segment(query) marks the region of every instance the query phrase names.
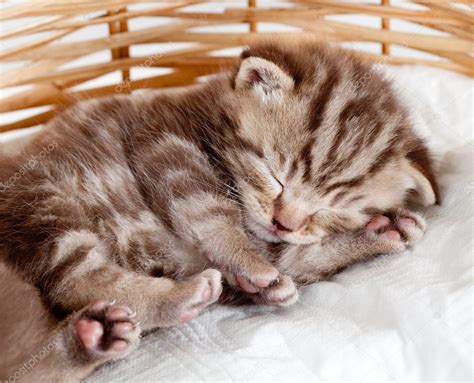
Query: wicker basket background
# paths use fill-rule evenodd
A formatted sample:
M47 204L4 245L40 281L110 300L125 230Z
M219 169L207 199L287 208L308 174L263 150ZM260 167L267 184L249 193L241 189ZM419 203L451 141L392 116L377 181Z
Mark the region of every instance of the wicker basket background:
M2 28L0 35L0 59L2 63L0 114L7 115L14 111L22 111L16 121L0 124L0 132L43 124L60 110L78 100L144 88L171 87L192 84L198 78L226 69L234 60L224 48L239 47L257 39L281 34L298 36L309 35L328 41L376 43L380 49L362 55L377 63L430 65L474 77L473 40L474 14L471 0L451 2L437 1L423 1L405 2L389 0L358 2L304 0L279 2L249 0L241 3L186 0L178 1L108 0L97 1L85 0L53 1L42 0L2 7L0 19L4 25L18 20L23 23L12 28ZM105 34L80 41L67 39L82 30L100 25L106 28ZM376 25L357 25L344 19L344 15L368 15ZM133 70L162 68L159 74L143 78L135 78ZM394 29L394 24L401 21L420 27L420 31L405 32ZM112 73L116 75L108 85L88 86L95 80ZM80 59L107 50L106 59L96 63ZM287 27L287 31L275 32L261 26L275 23ZM136 47L159 47L144 55ZM397 52L422 52L422 56L393 54L400 46ZM233 26L235 31L230 33L225 26Z

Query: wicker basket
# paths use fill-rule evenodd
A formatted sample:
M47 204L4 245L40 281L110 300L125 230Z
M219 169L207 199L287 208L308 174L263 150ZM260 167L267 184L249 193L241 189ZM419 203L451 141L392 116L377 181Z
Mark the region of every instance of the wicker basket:
M384 0L380 2L306 1L268 2L211 2L190 0L174 1L110 0L72 0L66 1L43 0L2 7L0 17L5 26L14 21L15 27L2 29L0 36L0 55L3 65L0 83L3 93L0 111L5 116L14 111L24 111L16 121L4 120L0 132L42 124L63 108L78 100L144 88L171 87L190 84L200 77L224 70L234 61L225 48L241 47L252 41L280 34L298 36L309 35L319 39L349 43L362 42L371 44L372 53L362 53L369 59L381 63L429 65L473 76L473 15L472 0L451 2L437 1L423 1L405 2ZM105 27L105 35L80 41L67 41L70 36L92 26ZM95 64L83 63L78 59L104 50L108 52L107 59ZM144 68L151 69L162 68L161 73L145 78L134 78L133 71ZM134 48L153 43L160 48L151 53L134 55ZM352 14L364 15L373 25L356 25L348 17ZM111 84L88 87L94 80L115 73ZM415 32L405 32L395 26L406 24L415 26ZM269 30L268 25L285 25L288 30L276 32ZM140 26L145 20L159 25ZM235 26L234 33L224 29L230 25ZM415 50L422 55L412 55Z

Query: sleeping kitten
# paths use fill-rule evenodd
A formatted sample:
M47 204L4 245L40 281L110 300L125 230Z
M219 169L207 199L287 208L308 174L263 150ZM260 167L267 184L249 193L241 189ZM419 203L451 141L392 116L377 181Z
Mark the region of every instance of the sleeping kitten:
M349 53L311 42L258 44L245 50L233 73L178 94L118 96L80 103L54 118L22 155L0 163L0 224L0 249L6 253L5 261L17 269L24 279L35 285L52 308L67 312L79 310L96 300L114 300L137 311L142 329L170 326L193 318L205 307L217 300L222 290L221 272L230 288L248 295L253 301L282 306L297 301L296 285L324 279L347 265L385 252L400 251L421 237L425 222L416 214L400 209L413 192L425 206L437 201L437 188L428 151L412 130L407 114L387 82L375 73L363 87L354 87L371 68Z

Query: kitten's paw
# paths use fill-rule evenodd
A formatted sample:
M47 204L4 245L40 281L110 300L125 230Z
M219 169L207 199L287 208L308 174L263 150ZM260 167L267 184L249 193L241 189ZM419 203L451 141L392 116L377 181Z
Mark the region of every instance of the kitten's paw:
M246 273L244 270L240 270L238 274L235 275L235 282L245 291L249 293L256 293L259 289L264 288L276 283L279 277L279 273L277 269L270 265L269 266L265 265L256 265L255 270Z
M412 246L422 238L426 225L424 219L420 216L414 213L399 208L398 210L381 215L375 215L366 226L367 233L373 237L377 237L382 248L387 248L383 252L396 252L403 251L406 246Z
M248 293L255 302L269 305L286 306L295 303L298 299L298 292L296 286L291 278L285 275L281 275L272 283L265 287L256 288L251 283L241 276L236 276L236 279L241 289Z
M130 308L116 306L102 301L98 301L82 310L73 317L70 324L70 330L76 335L80 349L82 349L85 360L95 360L99 361L123 358L136 348L139 342L140 326L134 319L135 315Z
M399 209L392 212L388 215L393 222L394 222L394 226L401 235L401 237L408 246L412 246L418 242L423 236L426 229L426 222L423 217L418 214L408 211L404 209Z
M291 278L285 275L280 275L278 282L266 288L261 290L258 300L263 302L265 304L279 306L286 306L290 305L294 303L298 300L298 292L297 288L295 284Z
M177 323L183 323L187 322L198 316L203 309L209 305L217 301L223 290L222 283L222 275L218 270L212 269L208 269L189 280L181 283L180 287L182 296L176 313Z

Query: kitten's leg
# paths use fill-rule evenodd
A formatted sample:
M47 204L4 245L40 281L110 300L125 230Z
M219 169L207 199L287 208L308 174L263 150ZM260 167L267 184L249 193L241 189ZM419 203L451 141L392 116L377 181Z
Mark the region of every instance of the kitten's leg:
M53 252L52 263L46 272L38 282L40 289L53 307L70 311L77 311L91 302L99 300L111 301L115 299L121 304L128 306L137 312L137 317L143 329L169 326L190 320L199 314L202 309L217 300L221 292L221 274L217 270L209 269L186 280L177 282L166 278L155 278L128 271L109 261L105 255L106 251L100 240L91 233L81 232L74 236L74 242L63 243L59 240L61 252ZM73 237L69 232L67 239ZM80 241L82 234L84 241ZM92 242L95 237L97 242Z
M139 326L129 314L132 310L99 302L74 313L60 323L48 312L42 303L37 289L19 278L13 271L0 262L0 311L1 315L0 330L0 382L14 382L77 382L88 374L94 367L107 361L124 357L134 349L138 342Z
M297 299L297 291L290 278L281 276L276 268L267 260L250 240L244 231L239 205L225 195L225 186L217 177L207 158L200 149L188 141L174 136L160 142L151 142L149 148L142 151L133 166L138 181L144 194L147 195L150 208L161 218L170 231L190 248L195 249L196 257L201 257L204 264L209 263L223 272L228 282L233 286L252 293L265 295L267 303L281 305L291 303Z
M130 354L137 346L139 342L140 326L133 317L132 310L126 307L116 307L101 301L98 301L73 314L60 323L45 342L42 349L31 355L37 355L36 362L33 368L21 378L21 382L35 382L39 380L53 382L78 382L91 373L94 368L109 361L123 358Z
M117 301L137 311L138 317L144 329L169 326L192 319L205 307L217 300L221 290L221 274L216 270L207 270L198 275L179 282L164 278L156 278L133 272L119 266L115 260L121 257L110 243L114 240L106 236L104 241L97 233L93 221L86 213L91 207L48 184L41 189L30 186L19 192L0 196L7 199L5 204L0 203L0 233L5 233L1 240L1 247L7 249L2 256L10 264L14 265L23 278L39 288L47 302L51 305L67 311L76 311L97 300ZM21 204L16 203L15 199L22 200Z
M190 242L205 256L212 266L222 271L228 283L234 288L241 289L255 297L261 303L282 306L294 303L298 297L296 287L291 278L280 274L249 239L238 222L240 212L226 198L213 196L202 196L198 201L193 198L181 200L175 204L175 211L179 213L178 217L183 219L175 223L183 228L183 222L189 225L183 233L183 237Z
M375 255L398 253L415 244L423 235L426 225L424 219L417 214L403 209L398 209L382 215L374 216L365 228L356 232L346 233L331 237L320 244L305 246L288 245L279 255L276 265L282 271L293 277L298 284L302 285L326 279L355 263L372 259Z

